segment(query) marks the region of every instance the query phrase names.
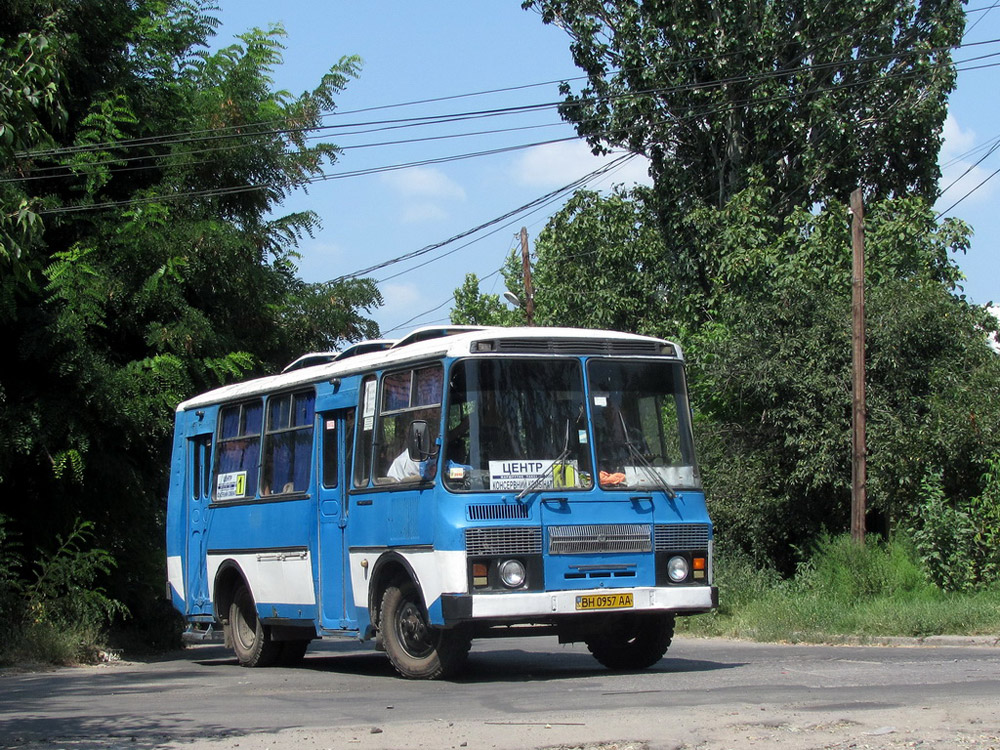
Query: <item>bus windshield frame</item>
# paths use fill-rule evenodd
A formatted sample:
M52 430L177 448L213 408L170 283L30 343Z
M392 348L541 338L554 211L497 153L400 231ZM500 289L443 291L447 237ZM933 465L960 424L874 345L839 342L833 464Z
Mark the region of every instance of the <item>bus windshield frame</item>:
M602 490L663 490L671 495L676 488L701 489L695 456L682 362L672 359L632 358L604 358L576 359L535 357L471 358L456 360L450 368L443 473L444 486L451 492L532 492L541 490L590 491L598 484Z
M579 359L531 358L473 358L456 360L450 369L446 445L444 453L444 482L447 489L457 492L470 491L506 492L533 489L588 490L594 486L584 396L583 368Z
M682 363L676 360L654 359L608 359L589 359L587 366L590 404L599 486L607 490L664 489L669 494L678 489L701 489L692 433L691 416Z

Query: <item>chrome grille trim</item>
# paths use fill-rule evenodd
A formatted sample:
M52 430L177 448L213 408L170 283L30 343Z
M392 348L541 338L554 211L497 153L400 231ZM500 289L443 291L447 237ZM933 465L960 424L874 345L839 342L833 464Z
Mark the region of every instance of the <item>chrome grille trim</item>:
M703 550L709 546L709 526L705 524L671 524L669 525L656 525L655 530L655 550L660 551Z
M648 552L652 550L651 526L647 524L590 524L592 525L549 526L549 554L575 554L621 552Z
M542 550L541 528L536 527L490 527L486 528L469 528L465 530L466 553L471 556L537 554L541 554Z

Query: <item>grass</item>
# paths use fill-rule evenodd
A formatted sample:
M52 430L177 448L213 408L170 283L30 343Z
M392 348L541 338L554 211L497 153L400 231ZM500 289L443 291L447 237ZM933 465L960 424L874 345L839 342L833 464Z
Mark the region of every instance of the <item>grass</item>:
M695 635L729 637L772 642L834 642L849 637L864 639L892 636L921 637L936 635L1000 635L1000 588L998 584L962 592L945 592L930 583L911 545L905 539L887 543L871 542L863 547L854 544L848 536L823 539L811 558L789 579L783 579L774 571L758 567L743 555L720 553L716 559L716 582L720 589L720 606L717 612L679 620L679 632Z

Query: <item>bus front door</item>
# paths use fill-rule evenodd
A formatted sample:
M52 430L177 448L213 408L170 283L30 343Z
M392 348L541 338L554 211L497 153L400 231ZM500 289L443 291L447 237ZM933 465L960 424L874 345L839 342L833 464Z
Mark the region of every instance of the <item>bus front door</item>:
M346 529L350 513L348 489L351 473L351 446L354 429L355 408L320 413L321 429L319 499L319 580L321 615L321 626L326 629L335 630L351 629L355 626L349 606L347 567Z

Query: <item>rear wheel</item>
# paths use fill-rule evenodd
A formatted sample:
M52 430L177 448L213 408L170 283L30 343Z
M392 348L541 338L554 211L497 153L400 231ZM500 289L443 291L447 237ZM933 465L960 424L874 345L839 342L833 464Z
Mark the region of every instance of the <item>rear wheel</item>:
M433 679L450 676L459 670L464 663L471 645L471 638L462 631L437 628L430 625L418 589L409 581L395 586L390 586L383 595L380 618L381 637L385 650L397 672L404 677L411 679Z
M235 593L231 604L229 617L230 641L241 667L261 667L270 666L277 662L282 652L282 643L270 641L269 634L258 618L252 594L246 586L241 584Z
M603 665L609 669L618 671L637 670L648 668L659 661L667 651L673 636L675 620L672 614L654 614L632 613L611 619L598 635L587 639L586 643L592 655Z

